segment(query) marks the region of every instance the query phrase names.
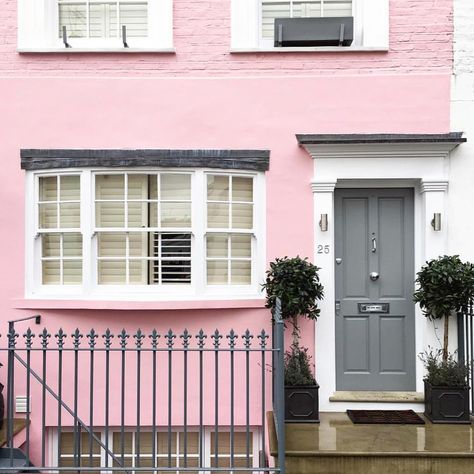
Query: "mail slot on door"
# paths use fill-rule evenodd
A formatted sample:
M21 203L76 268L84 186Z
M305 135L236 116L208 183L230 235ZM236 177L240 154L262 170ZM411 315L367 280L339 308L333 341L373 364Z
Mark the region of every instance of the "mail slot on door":
M358 307L359 314L376 313L389 313L390 311L390 307L389 303L360 303L359 302Z

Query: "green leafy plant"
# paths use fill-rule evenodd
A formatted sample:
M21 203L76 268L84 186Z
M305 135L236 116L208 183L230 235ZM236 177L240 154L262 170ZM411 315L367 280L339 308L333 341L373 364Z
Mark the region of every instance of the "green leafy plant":
M444 332L442 356L444 362L448 362L449 322L449 318L452 313L460 310L467 305L474 295L474 265L468 262L462 262L458 255L440 257L427 262L417 274L416 282L418 287L414 294L414 301L419 303L424 315L430 319L444 319Z
M292 344L290 350L285 353L285 371L284 373L285 385L290 386L303 386L316 385L316 381L314 377L311 365L311 357L308 353L308 349L304 347L301 347L297 344Z
M297 320L298 317L303 317L314 320L319 316L320 310L317 306L317 301L323 298L323 287L320 283L318 274L319 268L310 262L305 258L303 259L298 256L293 258L287 257L275 259L275 261L270 263L270 268L266 273L266 282L262 285L265 290L267 295L266 302L266 307L274 310L277 298L281 299L282 318L286 320L291 319L293 326L293 338L295 343L299 335L299 330Z
M420 354L420 358L423 362L427 371L427 374L424 380L434 386L461 387L465 387L468 385L469 367L463 363L458 361L453 354L449 354L445 361L442 357L442 350L435 351L431 350Z

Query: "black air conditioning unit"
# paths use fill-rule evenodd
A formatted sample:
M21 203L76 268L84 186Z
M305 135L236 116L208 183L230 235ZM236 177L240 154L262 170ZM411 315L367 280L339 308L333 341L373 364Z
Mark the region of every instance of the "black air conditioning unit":
M335 46L349 46L353 43L354 29L354 21L353 17L326 17L324 18L283 18L275 19L274 44L277 47Z

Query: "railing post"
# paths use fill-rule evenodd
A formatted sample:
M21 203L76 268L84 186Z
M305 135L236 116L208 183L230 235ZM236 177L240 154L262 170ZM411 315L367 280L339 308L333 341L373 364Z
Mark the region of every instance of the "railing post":
M465 328L465 314L464 309L457 314L457 327L458 349L458 360L466 362L465 355L465 340L464 336Z
M10 320L8 328L8 356L7 379L7 445L10 450L10 467L13 467L13 441L14 399L14 363L16 339L17 335L14 328L14 322Z
M277 437L278 465L280 474L285 474L285 437L284 402L284 324L281 312L281 302L278 297L276 304L274 315L274 320L275 332L274 330L276 348L274 372L274 410L276 411L275 424Z

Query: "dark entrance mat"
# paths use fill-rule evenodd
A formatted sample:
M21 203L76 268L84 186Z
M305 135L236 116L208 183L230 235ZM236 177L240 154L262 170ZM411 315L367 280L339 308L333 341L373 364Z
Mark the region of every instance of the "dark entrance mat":
M347 410L347 414L354 424L425 424L424 420L412 410Z

